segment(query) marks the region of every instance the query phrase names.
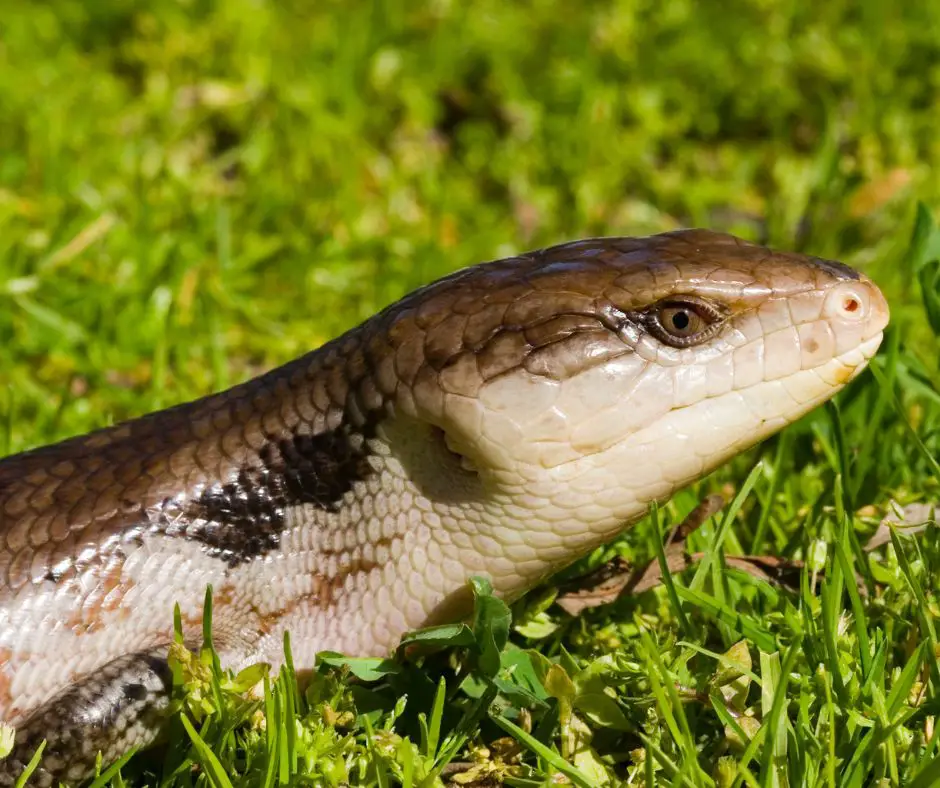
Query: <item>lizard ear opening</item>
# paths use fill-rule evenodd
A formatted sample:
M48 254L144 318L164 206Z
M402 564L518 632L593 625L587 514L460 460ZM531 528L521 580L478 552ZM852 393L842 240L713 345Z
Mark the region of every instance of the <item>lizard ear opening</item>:
M456 446L450 435L444 430L436 426L432 428L432 433L448 456L454 460L463 472L475 475L479 475L479 470L470 458L461 452Z

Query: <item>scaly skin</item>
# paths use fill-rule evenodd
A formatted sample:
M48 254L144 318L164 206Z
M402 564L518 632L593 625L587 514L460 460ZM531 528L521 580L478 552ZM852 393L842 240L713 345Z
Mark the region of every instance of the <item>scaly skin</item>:
M842 264L756 247L729 236L695 230L642 238L590 239L466 269L413 293L333 342L277 370L220 394L0 461L0 719L19 727L17 750L0 768L0 784L9 784L42 735L50 739L38 784L86 776L99 748L108 759L153 739L165 701L165 655L177 601L187 630L197 637L206 585L214 587L215 642L233 668L258 659L278 662L283 631L290 630L296 664L310 668L319 649L362 655L386 655L407 630L460 617L467 609L466 581L471 574L489 575L497 592L508 600L623 530L661 500L825 401L862 370L881 342L888 306L876 286Z

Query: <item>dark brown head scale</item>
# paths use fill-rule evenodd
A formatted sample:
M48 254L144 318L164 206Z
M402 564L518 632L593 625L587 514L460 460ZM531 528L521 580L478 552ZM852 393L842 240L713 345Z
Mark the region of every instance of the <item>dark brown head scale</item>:
M845 280L860 281L860 274L850 267L840 262L818 257L809 258L818 266L832 275L837 278Z

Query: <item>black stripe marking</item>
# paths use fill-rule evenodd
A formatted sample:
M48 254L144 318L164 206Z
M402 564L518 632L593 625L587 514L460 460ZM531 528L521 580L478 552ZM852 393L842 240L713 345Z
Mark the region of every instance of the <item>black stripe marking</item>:
M179 504L171 499L164 501L157 528L168 536L177 536L202 543L209 554L234 566L264 555L278 547L289 507L306 504L327 511L336 511L345 495L357 481L364 480L371 472L367 439L374 431L374 425L367 425L366 429L354 432L342 428L313 435L300 434L269 442L258 453L257 461L239 470L234 480L212 486L193 499Z
M811 257L812 261L819 267L825 270L839 279L856 281L860 280L860 276L858 272L846 265L840 262L816 257Z

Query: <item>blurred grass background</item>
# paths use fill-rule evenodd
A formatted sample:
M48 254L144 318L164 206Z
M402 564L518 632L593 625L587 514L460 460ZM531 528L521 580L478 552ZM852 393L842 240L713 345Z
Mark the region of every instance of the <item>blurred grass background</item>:
M901 254L909 236L915 198L938 204L940 4L792 0L520 2L434 0L423 2L211 0L5 0L0 26L0 396L7 419L6 450L17 450L218 389L313 348L421 283L460 266L588 234L640 234L695 224L843 260L870 272L900 300L910 296Z

